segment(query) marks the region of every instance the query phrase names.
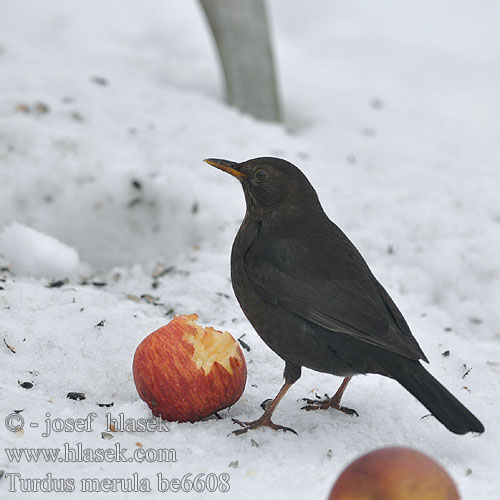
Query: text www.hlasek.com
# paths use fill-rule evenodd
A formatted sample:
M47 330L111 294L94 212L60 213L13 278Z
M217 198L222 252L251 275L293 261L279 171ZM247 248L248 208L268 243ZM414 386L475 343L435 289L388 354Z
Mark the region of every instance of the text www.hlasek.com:
M68 443L64 443L63 448L6 448L5 451L7 458L10 462L19 462L23 461L32 462L36 462L43 461L48 463L61 462L177 462L176 449L161 448L157 449L153 448L138 448L128 453L128 448L122 448L119 442L112 447L104 448L84 448L81 442L72 447Z

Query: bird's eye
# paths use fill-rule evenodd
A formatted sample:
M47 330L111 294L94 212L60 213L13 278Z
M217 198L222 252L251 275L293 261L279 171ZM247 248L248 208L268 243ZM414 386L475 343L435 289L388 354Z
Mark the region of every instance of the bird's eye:
M264 182L268 177L268 175L266 171L262 170L258 170L255 174L255 179L259 182Z

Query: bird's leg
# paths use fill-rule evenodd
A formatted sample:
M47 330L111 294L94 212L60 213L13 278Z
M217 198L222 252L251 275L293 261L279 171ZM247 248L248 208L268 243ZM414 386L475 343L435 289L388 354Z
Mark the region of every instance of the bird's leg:
M314 410L323 409L333 408L349 415L354 415L358 416L356 410L345 407L340 405L340 401L347 386L352 377L345 377L335 395L330 398L325 394L325 399L316 399L316 400L304 398L304 401L308 404L302 408L308 411Z
M277 430L289 431L296 434L296 431L291 428L279 425L272 422L271 417L273 413L280 401L291 386L292 384L285 382L278 394L260 418L251 422L245 422L235 419L232 420L244 428L233 431L233 434L239 435L256 428L265 426Z
M243 428L232 432L236 435L239 435L259 427L269 427L275 430L279 430L288 431L297 434L297 433L294 429L273 423L271 417L277 406L288 390L301 375L301 366L298 367L287 362L285 366L285 382L275 398L259 419L251 422L245 422L235 419L232 420Z

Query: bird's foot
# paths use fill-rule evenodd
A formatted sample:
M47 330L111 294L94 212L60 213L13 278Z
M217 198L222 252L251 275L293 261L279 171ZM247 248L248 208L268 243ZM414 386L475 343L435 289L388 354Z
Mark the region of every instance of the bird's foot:
M324 399L322 399L316 395L316 399L302 398L308 404L300 408L307 411L311 411L320 409L325 410L331 408L333 408L344 413L348 415L354 415L359 416L356 410L349 408L340 405L340 398L337 398L334 396L330 398L326 393Z
M296 435L298 434L294 429L273 423L269 417L264 414L260 418L254 421L250 422L243 422L239 420L233 418L232 421L241 426L243 428L231 432L236 435L240 435L247 432L249 430L253 430L259 427L269 427L274 430L278 431L281 430L285 432L290 432Z

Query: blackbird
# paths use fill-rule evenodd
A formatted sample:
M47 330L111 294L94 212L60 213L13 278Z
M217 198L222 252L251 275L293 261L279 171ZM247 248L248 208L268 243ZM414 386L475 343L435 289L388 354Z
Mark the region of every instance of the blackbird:
M263 156L240 163L219 159L209 159L205 162L236 177L242 184L246 202L246 213L233 244L231 258L231 280L236 297L245 315L264 342L285 361L284 384L275 398L258 420L251 422L234 421L243 427L236 434L263 426L286 431L296 431L272 422L271 416L288 389L300 378L302 366L317 371L345 377L334 397L321 400L307 400L306 410L334 408L349 414L357 413L340 405L342 394L353 375L372 373L387 376L397 381L415 397L445 426L454 433L483 432L484 428L480 421L423 367L419 360L428 361L411 332L402 314L386 291L374 276L360 253L338 226L331 221L322 209L316 192L303 173L295 166L285 160Z

